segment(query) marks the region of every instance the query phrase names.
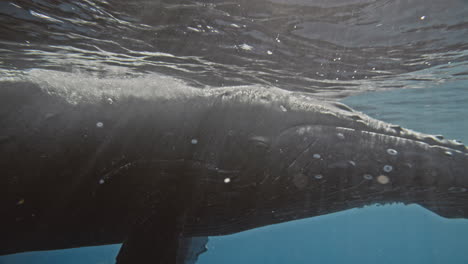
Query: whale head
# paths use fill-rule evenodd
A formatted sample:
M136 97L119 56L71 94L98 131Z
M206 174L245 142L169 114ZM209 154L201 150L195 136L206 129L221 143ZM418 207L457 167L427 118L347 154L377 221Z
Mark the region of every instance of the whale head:
M419 133L373 119L338 103L309 100L294 103L289 96L286 100L275 100L270 104L249 103L245 105L231 104L222 104L205 119L210 124L202 126L212 129L200 132L199 145L194 152L195 165L202 170L196 193L197 200L193 212L193 234L226 234L275 223L326 214L367 205L393 203L418 204L442 216L451 218L468 217L468 156L466 147L461 143Z

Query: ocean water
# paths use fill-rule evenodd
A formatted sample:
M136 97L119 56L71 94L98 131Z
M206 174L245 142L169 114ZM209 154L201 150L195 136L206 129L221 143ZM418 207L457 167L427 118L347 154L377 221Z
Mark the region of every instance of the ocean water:
M133 78L155 73L176 77L199 89L242 84L258 84L314 94L318 97L334 98L375 118L418 131L468 142L468 27L466 23L468 12L465 1L374 1L370 0L336 1L267 0L249 1L91 1L0 1L0 79L24 75L34 68L83 74L99 78ZM227 236L210 237L206 252L199 257L198 264L231 263L350 263L369 264L412 263L442 263L461 264L468 263L468 219L445 219L417 205L394 204L382 206L377 205L259 228ZM44 263L114 263L120 244L95 247L15 254L0 257L1 264Z

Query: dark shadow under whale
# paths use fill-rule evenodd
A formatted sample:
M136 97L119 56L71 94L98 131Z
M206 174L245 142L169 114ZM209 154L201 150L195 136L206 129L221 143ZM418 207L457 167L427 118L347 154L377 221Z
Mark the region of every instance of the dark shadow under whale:
M198 255L205 251L206 236L224 235L271 224L321 215L371 204L397 202L418 204L442 216L452 218L468 218L468 150L462 143L412 131L373 119L342 104L270 87L238 87L214 89L194 89L177 82L164 82L159 79L112 80L87 78L47 70L21 78L0 81L0 207L2 214L0 221L0 254L119 243L124 242L116 263L194 263Z

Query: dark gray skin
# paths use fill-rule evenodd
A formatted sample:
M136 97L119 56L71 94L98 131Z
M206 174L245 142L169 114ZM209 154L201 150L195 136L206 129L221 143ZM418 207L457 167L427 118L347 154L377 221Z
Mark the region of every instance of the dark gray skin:
M117 263L191 263L181 248L190 247L184 238L230 234L257 227L379 203L401 202L406 204L417 203L447 218L468 218L468 150L463 144L415 132L375 120L335 102L322 101L272 88L244 87L209 90L183 89L172 91L130 94L101 92L77 94L36 79L0 82L0 165L2 172L0 179L0 234L0 254L119 243L125 242L117 259Z

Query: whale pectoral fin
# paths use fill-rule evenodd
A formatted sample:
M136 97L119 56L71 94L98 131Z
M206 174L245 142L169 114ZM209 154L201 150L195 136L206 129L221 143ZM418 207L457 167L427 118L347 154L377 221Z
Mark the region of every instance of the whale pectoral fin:
M195 264L199 255L207 251L206 246L208 239L207 237L183 237L176 218L171 218L169 214L155 219L151 218L146 219L143 223L135 225L132 232L122 246L118 254L116 264L136 263L167 264Z
M203 253L207 251L206 245L208 242L208 237L190 237L186 238L180 238L179 243L177 257L177 264L195 264L199 256Z
M132 264L136 263L147 264L175 264L177 258L179 242L179 238L181 234L181 230L178 225L177 216L171 212L164 211L161 215L149 217L134 225L129 235L119 251L116 261L117 264Z
M186 164L182 162L158 162L152 164L153 166L149 171L150 175L155 175L155 172L159 172L159 177L155 184L148 184L144 198L140 198L145 202L140 202L140 210L130 229L129 233L118 254L116 261L117 264L194 264L200 254L206 251L206 244L208 240L206 237L183 237L185 215L186 215L188 199L190 193L191 181L185 179L193 179L194 177L187 176L190 170L185 167ZM147 165L141 171L137 168L133 168L132 174L140 177L146 173ZM126 179L128 179L129 172L127 171Z

